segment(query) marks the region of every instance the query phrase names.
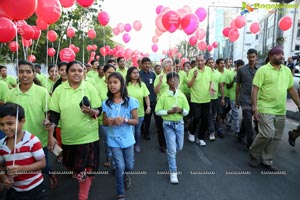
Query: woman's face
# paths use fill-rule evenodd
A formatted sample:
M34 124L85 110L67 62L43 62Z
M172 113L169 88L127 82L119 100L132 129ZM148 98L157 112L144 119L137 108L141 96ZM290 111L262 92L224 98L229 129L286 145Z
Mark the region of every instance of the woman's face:
M49 68L49 72L48 72L51 79L56 79L58 75L58 71L56 65L54 68L53 66L50 70Z
M113 67L110 67L105 73L105 80L108 80L108 76L112 73L116 71L115 70Z
M70 83L81 83L81 82L83 79L84 74L84 70L82 66L80 64L76 63L72 65L69 69L67 75L68 79Z
M67 80L66 68L66 65L62 65L59 69L58 73L64 82L65 81Z
M121 83L120 80L114 77L110 77L110 79L108 81L108 87L111 93L115 94L119 92L120 92L121 87Z
M131 72L130 76L132 80L137 80L139 77L139 71L136 69L135 69Z
M33 83L34 75L34 73L32 67L29 65L24 64L19 66L18 77L21 84L28 84Z

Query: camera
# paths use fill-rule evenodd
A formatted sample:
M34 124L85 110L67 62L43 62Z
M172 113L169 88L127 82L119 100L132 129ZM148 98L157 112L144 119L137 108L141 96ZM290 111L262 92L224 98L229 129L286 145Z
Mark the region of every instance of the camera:
M90 102L87 96L84 96L82 100L80 101L79 105L81 108L83 104L85 106L88 107L90 106Z

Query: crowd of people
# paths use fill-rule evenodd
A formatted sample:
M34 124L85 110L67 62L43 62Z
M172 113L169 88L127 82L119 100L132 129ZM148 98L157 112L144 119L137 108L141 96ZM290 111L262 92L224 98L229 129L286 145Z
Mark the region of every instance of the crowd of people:
M112 167L116 181L116 199L125 199L125 190L131 186L131 179L128 172L134 169L134 155L144 150L141 144L141 138L147 141L151 139L151 119L154 118L160 151L167 155L170 184L178 184L176 154L183 149L185 132L190 143L195 143L204 148L208 141L225 138L228 131L234 132L238 141L249 151L249 165L256 168L260 161L267 170L276 171L273 160L276 148L283 135L286 109L286 97L288 93L298 107L300 107L299 97L294 87L293 77L290 69L282 64L284 60L284 53L282 48L278 46L271 49L268 54L268 62L260 66L257 60L257 50L249 49L247 53L248 64L241 60L207 58L203 55L196 55L195 60L182 62L178 59L165 58L158 64L154 65L148 56L139 60L139 66L126 68L126 58L109 59L104 66L94 59L90 64L83 64L78 61L65 62L48 66L48 77L42 74L40 65L21 60L18 64L18 81L12 77L6 76L0 80L0 129L4 134L0 142L0 168L6 172L0 174L1 187L7 189L7 199L46 199L43 174L49 175L51 190L57 186L57 176L51 172L51 167L48 161L48 151L52 152L58 146L62 148L62 154L57 155L57 162L61 161L66 169L71 171L79 186L78 199L88 199L90 187L100 164L100 145L104 145L105 153L104 167ZM300 135L299 127L289 132L289 143L294 147L296 138ZM242 109L242 121L239 120L239 109ZM1 72L7 69L1 66ZM25 176L25 172L33 172ZM277 96L273 95L276 90Z

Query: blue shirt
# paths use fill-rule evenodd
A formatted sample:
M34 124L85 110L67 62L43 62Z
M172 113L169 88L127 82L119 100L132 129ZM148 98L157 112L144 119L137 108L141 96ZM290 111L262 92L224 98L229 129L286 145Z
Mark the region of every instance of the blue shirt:
M154 83L156 76L154 73L155 72L145 72L144 70L140 70L142 71L139 71L140 77L142 80L146 85L150 93L149 97L150 101L151 102L155 102L156 100L156 95L154 91Z
M126 123L121 124L123 125L117 126L103 126L105 133L106 131L107 137L107 143L109 147L126 148L131 146L135 144L134 131L134 126ZM107 100L103 101L102 108L104 113L106 114L107 118L113 118L119 116L130 119L132 118L131 111L138 108L139 104L137 100L133 98L129 97L128 106L123 105L123 100L121 103L117 103L119 104L113 103L110 108L106 104Z

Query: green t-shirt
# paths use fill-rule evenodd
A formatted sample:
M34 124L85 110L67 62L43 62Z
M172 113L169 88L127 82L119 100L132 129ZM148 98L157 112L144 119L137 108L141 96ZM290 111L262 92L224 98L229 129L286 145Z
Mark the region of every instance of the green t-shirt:
M145 115L144 110L144 102L143 104L144 97L147 97L150 93L145 83L141 82L141 86L140 87L138 83L135 85L134 85L130 82L129 82L127 87L128 93L129 96L134 98L138 100L139 104L138 111L137 109L138 115L138 117L143 117Z
M214 95L211 96L212 101L213 100L218 99L218 95L220 92L220 97L221 95L221 91L219 89L219 84L222 83L222 74L217 70L213 70L212 73L212 77L213 87L215 91Z
M175 95L173 91L167 90L169 91L164 92L158 100L158 101L155 108L155 113L160 113L161 117L162 115L163 120L174 121L178 121L182 119L183 118L183 114L176 113L174 114L167 114L167 111L171 109L175 106L177 106L183 109L186 115L187 115L190 109L189 106L186 96L179 90L176 90Z
M127 71L127 70L125 67L124 70L122 70L118 67L116 70L116 72L117 72L121 73L124 79L126 79Z
M188 88L187 83L187 73L184 71L180 70L178 73L178 74L180 78L180 83L178 87L179 87L179 88L185 95L189 95L190 93L190 88Z
M235 78L237 73L235 72L237 71L231 70L229 74L228 72L226 83L227 84L228 84L232 82L234 80L233 86L229 89L228 88L229 92L229 99L233 101L237 100L236 99L236 82Z
M194 75L194 71L198 70L198 74L195 80L193 86L189 89L191 89L191 102L196 103L207 103L211 101L210 93L209 88L210 90L210 83L212 80L212 70L210 67L206 66L204 66L204 70L203 71L198 69L198 67L195 67L190 70L188 74L188 82L192 79Z
M8 83L4 83L6 82L0 80L0 101L5 102L7 101L7 96L9 92L9 88L7 84Z
M253 84L259 88L257 100L257 107L259 113L271 114L278 115L286 115L286 102L287 90L292 87L293 87L294 83L292 74L289 68L283 65L282 64L280 69L277 69L269 63L258 69L255 75L253 80Z
M157 98L158 100L162 93L163 93L167 91L168 91L169 87L167 83L166 75L165 73L161 73L160 75L155 78L154 84L154 88L159 84L160 78L162 75L163 77L162 82L159 92L157 94Z
M46 81L46 75L42 74L40 74L36 73L36 78L41 82L42 86L44 86Z
M94 86L94 88L96 84L95 79L97 78L86 77L85 81Z
M97 71L91 70L87 72L86 76L90 78L94 78L93 79L97 77L98 77L99 73Z
M7 102L17 103L23 107L25 112L25 123L23 129L28 131L34 135L38 137L41 142L43 147L47 147L48 137L48 133L43 125L43 121L46 117L45 114L48 109L48 105L50 100L50 96L47 90L40 86L33 84L28 91L24 93L20 91L19 87L11 89L8 95Z
M79 105L83 97L83 96L87 96L90 102L91 108L97 108L101 106L101 101L97 92L95 88L91 85L84 81L81 84L77 89L74 89L70 86L68 80L66 82L57 87L53 93L50 103L49 109L54 111L60 113L60 121L61 129L62 143L67 145L84 144L93 142L99 140L98 131L98 120L93 118L89 115L82 112Z
M1 77L0 76L0 80L1 80L7 83L7 84L9 88L10 89L14 87L17 83L16 78L12 77L14 76L7 75L7 77L5 79Z
M227 80L227 77L230 71L224 68L224 69L223 73L219 71L218 71L221 75L220 83L223 83L224 87L224 97L229 97L229 90L227 89L225 84ZM221 97L221 92L219 89L218 93L218 97Z

